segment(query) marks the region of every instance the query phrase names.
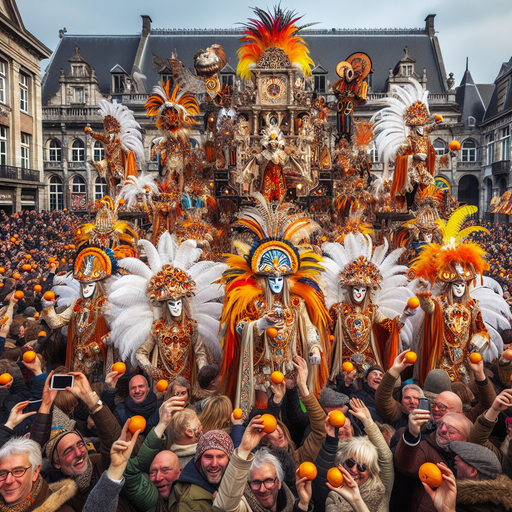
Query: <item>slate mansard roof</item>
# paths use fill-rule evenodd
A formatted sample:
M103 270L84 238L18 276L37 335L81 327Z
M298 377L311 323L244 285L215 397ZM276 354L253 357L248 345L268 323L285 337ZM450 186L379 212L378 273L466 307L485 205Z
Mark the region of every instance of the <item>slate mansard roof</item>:
M404 49L408 45L410 55L416 59L415 70L420 77L425 67L427 71L427 88L433 94L446 92L446 77L441 54L433 26L433 15L428 15L424 29L345 30L341 29L321 30L304 30L301 34L309 48L311 57L316 65L320 62L328 71L328 78L332 86L338 78L335 72L335 65L355 52L365 52L371 57L373 65L373 92L385 92L389 72L404 55ZM47 104L48 97L58 92L60 69L69 75L70 68L68 59L75 54L75 45L79 46L81 55L95 69L102 93L109 94L111 81L110 71L117 64L129 73L133 71L141 35L125 36L106 35L93 36L64 34L47 68L43 84L43 105ZM235 70L238 62L236 52L240 45L241 31L229 29L223 30L167 30L151 29L138 62L141 72L147 77L145 89L149 92L160 79L152 68L153 53L164 58L170 57L173 51L189 68L193 68L193 57L199 49L205 49L215 43L222 45L228 58L228 62Z

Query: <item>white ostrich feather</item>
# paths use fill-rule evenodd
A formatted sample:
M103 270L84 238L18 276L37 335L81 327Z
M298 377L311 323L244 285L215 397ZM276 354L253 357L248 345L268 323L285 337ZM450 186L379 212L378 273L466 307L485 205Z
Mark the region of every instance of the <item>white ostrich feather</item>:
M146 264L139 260L135 258L127 257L122 259L118 261L118 266L130 272L147 280L151 279L153 274L150 268Z
M162 267L162 261L159 254L158 254L157 250L153 244L147 240L139 240L138 244L142 246L146 254L147 260L152 273L154 276Z

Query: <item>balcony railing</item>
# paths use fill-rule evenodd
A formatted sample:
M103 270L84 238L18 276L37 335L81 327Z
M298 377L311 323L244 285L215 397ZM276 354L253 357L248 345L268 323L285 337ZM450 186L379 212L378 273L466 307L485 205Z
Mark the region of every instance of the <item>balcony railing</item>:
M481 169L482 164L478 160L478 162L458 161L457 164L458 169L461 170L461 169L472 170L476 171Z
M85 169L86 167L86 162L84 161L80 161L76 162L68 162L68 168L71 169Z
M0 178L15 180L38 182L40 181L40 171L28 169L17 167L4 165L0 165Z
M88 118L96 120L102 119L98 108L94 107L83 107L71 106L69 107L43 107L43 120L59 120L65 118Z

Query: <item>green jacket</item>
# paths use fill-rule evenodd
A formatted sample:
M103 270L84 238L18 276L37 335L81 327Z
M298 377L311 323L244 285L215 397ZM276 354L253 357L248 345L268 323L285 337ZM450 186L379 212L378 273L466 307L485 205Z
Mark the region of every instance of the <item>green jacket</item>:
M169 501L169 512L211 512L213 503L213 494L199 485L186 482L178 482L174 486Z
M138 512L158 512L166 509L164 501L155 485L149 479L149 469L156 455L164 449L165 441L165 436L158 438L153 428L146 437L137 455L129 460L128 464L124 473L125 484L121 493Z

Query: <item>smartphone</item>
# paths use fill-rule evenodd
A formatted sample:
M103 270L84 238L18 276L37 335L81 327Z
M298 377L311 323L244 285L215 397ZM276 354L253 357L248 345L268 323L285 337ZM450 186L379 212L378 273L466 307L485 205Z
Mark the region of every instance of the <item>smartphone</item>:
M50 389L57 390L64 390L68 387L73 387L74 381L74 376L65 374L54 374L51 379L50 385Z
M420 398L419 400L418 409L430 411L431 410L430 405L430 400L426 398Z

